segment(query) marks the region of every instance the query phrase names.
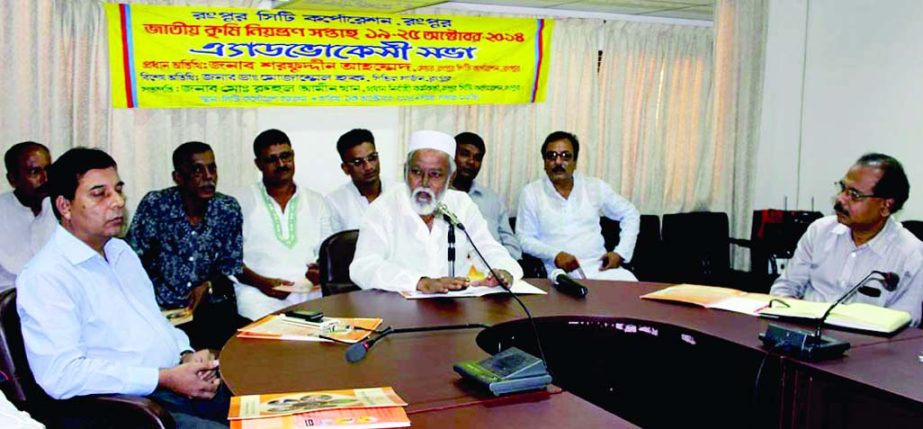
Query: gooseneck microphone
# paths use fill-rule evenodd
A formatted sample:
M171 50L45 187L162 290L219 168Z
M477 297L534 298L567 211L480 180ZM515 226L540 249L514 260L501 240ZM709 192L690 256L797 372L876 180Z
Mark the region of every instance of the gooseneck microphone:
M835 358L840 356L851 347L849 342L822 335L822 328L826 320L836 306L842 303L857 292L874 297L880 295L881 291L876 288L865 286L869 281L879 281L884 285L885 289L891 291L895 290L899 281L898 275L892 272L872 271L839 298L836 302L829 306L821 318L817 320L816 325L813 331L785 327L773 324L769 325L764 333L760 334L760 338L765 346L769 347L771 351L778 350L785 354L790 354L803 359L814 361ZM872 277L876 275L881 279Z
M877 272L883 277L879 281L884 287L885 290L893 292L896 289L899 282L899 275L893 272ZM881 294L881 290L877 288L869 286L863 286L859 288L859 292L867 296L875 298L879 297Z
M548 371L547 362L536 326L533 317L527 307L511 289L511 285L506 284L503 280L492 267L480 251L472 239L468 231L458 218L443 202L437 203L436 212L442 215L445 220L451 225L453 225L463 232L467 239L478 256L479 260L485 265L493 277L506 292L516 301L526 314L530 323L543 366Z
M435 212L441 215L447 223L461 230L465 230L464 226L457 217L444 203L439 202L436 207Z
M350 345L345 352L345 358L348 362L353 363L360 361L365 358L369 351L378 341L391 334L418 332L470 329L481 329L488 328L488 325L474 323L476 324L464 324L421 327L402 328L394 329L389 327L380 332L378 336Z
M588 293L588 288L579 283L573 279L562 269L557 268L552 271L549 277L552 280L553 284L557 290L565 294L580 298L584 298Z
M821 339L821 331L825 321L831 313L834 308L853 295L858 291L868 296L877 297L882 293L878 289L865 286L869 281L873 280L880 281L884 286L886 290L891 291L895 290L900 278L896 273L890 272L884 272L875 270L871 272L850 289L828 308L822 317L818 321L813 335L815 339ZM872 278L875 275L881 276L881 280Z

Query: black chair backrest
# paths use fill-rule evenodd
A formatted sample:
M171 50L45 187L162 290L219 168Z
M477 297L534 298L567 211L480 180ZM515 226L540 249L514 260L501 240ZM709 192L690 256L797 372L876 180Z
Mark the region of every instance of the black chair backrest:
M16 290L13 288L0 293L0 368L9 379L0 384L8 399L18 406L23 407L27 399L33 409L39 403L51 400L38 385L35 380L27 361L23 339L20 326L20 319L16 307Z
M608 218L602 215L599 222L604 240L604 246L607 251L612 251L617 246L620 241L620 232L621 234L620 222Z
M667 214L663 216L662 237L665 267L670 272L669 281L711 284L720 284L730 270L730 259L729 222L727 214L722 212L694 212L686 213Z
M331 235L321 244L319 253L320 281L325 296L333 294L347 292L360 289L352 283L349 273L349 266L353 261L359 230L346 230Z
M763 209L753 211L750 242L751 272L759 274L765 274L769 266L773 267L769 274L777 275L776 259L786 259L792 257L799 241L811 223L824 216L821 212L813 211Z
M902 225L917 237L918 239L923 240L923 221L915 220L907 220L902 222Z

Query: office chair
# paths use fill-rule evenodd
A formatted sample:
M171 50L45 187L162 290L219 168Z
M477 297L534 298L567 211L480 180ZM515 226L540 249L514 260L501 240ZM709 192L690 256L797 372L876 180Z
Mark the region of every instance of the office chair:
M349 267L353 261L359 230L346 230L334 234L325 239L320 246L319 258L320 274L320 282L323 296L327 296L356 291L361 289L350 280Z
M656 215L641 215L639 231L633 254L632 260L623 266L630 271L641 281L659 281L661 278L658 266L661 248L660 218ZM617 246L620 240L620 222L601 216L600 222L606 250L611 251Z
M824 216L821 212L792 210L786 211L774 209L765 209L761 210L754 210L750 241L738 240L738 244L751 249L751 272L758 274L767 274L767 269L770 276L777 277L781 271L778 263L779 259L789 259L793 256L799 241L811 223Z
M145 397L116 394L83 396L65 400L55 400L48 396L36 382L27 361L16 305L16 289L0 292L0 368L7 377L0 385L8 399L19 408L29 412L32 416L50 428L66 427L87 428L144 428L171 429L175 427L175 423L171 415L159 404Z
M907 220L902 222L901 222L904 227L905 228L915 235L918 239L923 240L923 221L915 220Z
M548 274L541 259L534 256L523 251L521 258L517 261L522 269L523 271L523 278L547 278ZM512 230L515 234L517 217L513 216L508 218Z
M664 214L662 226L662 241L663 245L665 281L676 283L691 283L721 286L728 286L730 271L730 253L729 222L727 214L722 212L693 212L687 213Z

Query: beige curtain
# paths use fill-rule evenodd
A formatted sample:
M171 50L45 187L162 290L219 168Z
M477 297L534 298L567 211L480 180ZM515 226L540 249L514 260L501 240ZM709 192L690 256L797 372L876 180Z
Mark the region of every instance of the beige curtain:
M112 109L110 100L107 29L101 1L93 0L31 0L0 2L0 45L5 46L6 59L0 66L0 90L4 95L0 105L0 129L4 130L3 150L19 141L34 140L49 145L54 157L75 146L97 147L109 152L119 164L120 175L125 182L129 209L133 209L146 191L172 186L170 158L173 148L188 140L202 140L214 148L219 166L219 190L226 192L255 181L259 174L252 167L251 143L256 133L256 114L254 109ZM164 1L127 1L127 3L249 7L256 7L258 1ZM10 188L3 180L2 191Z
M600 138L591 155L583 160L591 164L590 173L611 183L621 194L635 203L643 213L659 214L712 208L716 202L712 184L725 173L712 162L715 149L711 142L711 125L713 73L713 41L711 28L627 22L609 22L604 27L599 89L600 99L595 121L600 126Z
M711 28L635 22L556 18L552 44L551 65L545 102L530 105L412 107L402 108L403 132L429 128L455 133L466 130L481 134L489 146L480 180L505 196L512 207L516 206L520 188L544 174L539 149L545 136L556 129L575 133L582 144L577 170L606 180L647 214L709 207L713 196L703 192L710 189L713 164L703 157L710 151L713 83L713 40Z
M414 130L433 129L453 134L466 130L480 134L487 143L487 154L478 180L495 190L514 204L523 186L543 173L539 147L546 135L557 129L567 129L576 132L584 141L594 141L599 128L593 118L597 95L598 76L596 72L598 60L598 40L601 21L556 19L553 36L548 89L545 103L513 105L437 106L407 107L401 109L402 131L405 136ZM578 168L586 167L581 163Z
M576 133L582 144L578 170L603 179L638 206L643 213L658 214L706 210L727 212L731 220L731 236L748 238L752 209L754 159L758 142L766 8L762 0L744 1L722 0L717 3L715 27L674 25L644 22L556 19L546 101L537 105L413 107L401 109L403 135L418 129L431 128L453 133L467 130L482 134L489 148L479 180L503 194L514 211L521 186L543 175L538 151L544 136L558 128ZM746 252L737 252L735 267L746 267Z
M732 236L749 238L752 218L756 156L759 142L761 106L768 11L768 3L763 0L719 0L716 5L715 22L715 73L716 77L714 135L715 146L722 148L718 158L731 173L719 184L731 218ZM736 251L734 258L736 268L748 267L748 252Z

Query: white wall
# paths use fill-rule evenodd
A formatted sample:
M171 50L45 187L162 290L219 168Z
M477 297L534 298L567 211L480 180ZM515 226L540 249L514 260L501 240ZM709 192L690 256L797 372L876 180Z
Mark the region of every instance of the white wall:
M884 2L857 0L787 0L771 2L760 145L755 200L756 208L782 208L782 196L788 196L789 208L810 209L813 197L816 209L830 214L834 182L842 177L849 165L863 153L871 151L887 153L903 162L911 182L911 197L900 216L904 219L923 219L923 171L917 168L923 158L923 34L923 2L916 0L891 0ZM801 89L803 83L803 109Z
M296 156L296 183L316 191L324 195L350 179L340 169L341 162L336 147L336 142L340 135L354 128L365 128L370 130L375 137L377 149L380 155L382 179L399 179L404 158L400 153L398 107L286 107L284 108L262 108L258 110L258 129L278 128L286 133L292 141Z

